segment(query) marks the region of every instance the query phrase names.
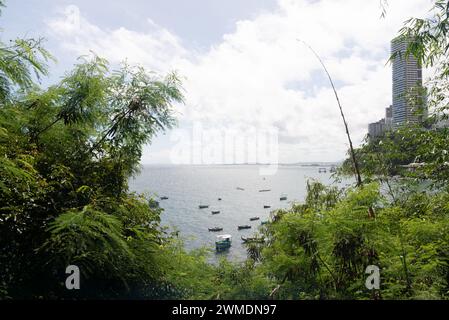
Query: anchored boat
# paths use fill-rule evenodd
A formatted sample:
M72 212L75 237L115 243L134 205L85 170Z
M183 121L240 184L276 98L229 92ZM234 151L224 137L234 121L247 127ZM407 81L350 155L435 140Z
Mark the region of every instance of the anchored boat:
M223 251L231 247L232 241L232 236L230 235L218 235L215 243L216 247L216 251L219 252Z
M287 200L287 196L285 195L281 195L280 200L281 201L286 201Z
M170 199L166 196L163 196L159 199L163 200L167 200Z
M253 217L249 219L251 220L249 221L256 221L261 219L258 217Z
M208 228L209 232L218 232L223 231L223 228L219 227L213 227L215 228L209 228L209 230Z
M212 214L215 215L220 214L220 211L212 211Z
M209 208L209 205L199 205L199 209L204 209Z
M272 207L268 205L264 205L264 209L267 209Z
M242 226L238 226L238 230L250 229L253 228L249 225L240 225Z
M241 236L242 241L245 243L263 243L265 242L264 239L260 238L253 237L249 237L245 238L246 237Z

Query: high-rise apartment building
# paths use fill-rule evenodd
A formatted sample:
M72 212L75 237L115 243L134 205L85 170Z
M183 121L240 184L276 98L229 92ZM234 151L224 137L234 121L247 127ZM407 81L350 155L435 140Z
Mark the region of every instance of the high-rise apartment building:
M422 69L421 65L413 55L405 55L409 41L406 37L397 37L391 41L391 53L396 55L393 61L392 83L393 87L393 99L392 110L393 126L396 127L408 123L414 123L421 122L425 116L424 109L424 102L422 90Z

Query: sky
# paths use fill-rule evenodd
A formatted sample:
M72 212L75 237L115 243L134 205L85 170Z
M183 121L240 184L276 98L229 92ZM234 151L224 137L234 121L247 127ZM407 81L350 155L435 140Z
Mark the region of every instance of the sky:
M431 6L432 0L390 0L385 18L381 18L382 11L379 0L159 0L98 1L76 0L8 0L0 21L2 41L17 37L46 37L46 46L59 60L50 67L51 76L43 81L43 85L56 82L76 63L78 57L92 51L106 58L114 68L126 59L131 64L139 64L162 75L175 70L183 81L185 103L173 105L179 122L177 128L155 138L144 148L142 163L202 164L248 162L278 162L285 163L344 160L348 146L347 139L333 91L317 59L300 40L307 42L322 57L336 85L355 145L359 145L367 132L367 125L382 118L392 99L391 67L388 63L390 43L407 18L426 16Z

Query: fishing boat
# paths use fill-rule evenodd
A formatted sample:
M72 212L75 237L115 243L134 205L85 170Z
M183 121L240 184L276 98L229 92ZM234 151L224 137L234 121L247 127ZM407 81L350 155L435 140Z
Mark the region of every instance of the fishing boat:
M209 230L208 228L209 232L218 232L223 231L223 228L219 227L213 227L215 228L209 228Z
M268 205L264 205L264 209L267 209L272 207Z
M215 215L220 214L220 211L212 211L212 214Z
M166 196L163 196L159 199L163 200L167 200L170 199Z
M223 251L231 247L232 241L232 236L230 235L220 235L218 236L217 236L215 244L216 246L216 251L219 252Z
M209 208L209 205L199 205L199 209L204 209Z
M240 225L239 227L238 225L238 230L250 229L253 228L249 225Z
M262 189L264 190L259 190L259 192L262 192L260 193L265 192L269 192L272 190L268 189Z
M253 217L249 219L251 220L249 221L256 221L261 219L258 217Z
M264 239L254 237L250 237L244 238L246 237L241 236L242 241L245 243L263 243L265 242Z

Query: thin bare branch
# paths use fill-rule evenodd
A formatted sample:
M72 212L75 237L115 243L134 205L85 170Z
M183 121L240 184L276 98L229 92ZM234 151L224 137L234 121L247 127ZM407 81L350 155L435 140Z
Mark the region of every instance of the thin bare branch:
M351 155L353 162L355 174L357 181L357 186L362 186L363 182L361 176L358 163L356 159L355 153L347 122L345 117L341 103L333 81L331 76L329 72L321 58L313 48L303 40L298 39L296 40L302 43L311 50L311 51L319 61L321 65L326 73L335 95L342 119L345 127L346 133L350 148Z

